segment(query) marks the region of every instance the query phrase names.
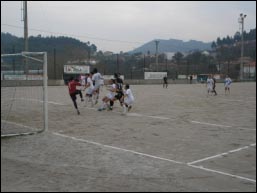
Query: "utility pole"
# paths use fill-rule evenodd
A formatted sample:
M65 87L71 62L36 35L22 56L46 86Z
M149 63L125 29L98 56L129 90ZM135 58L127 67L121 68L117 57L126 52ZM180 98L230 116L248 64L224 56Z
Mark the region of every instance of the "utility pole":
M166 71L168 75L168 60L167 55L165 60L166 62Z
M243 37L244 29L244 19L245 19L247 15L245 15L242 13L241 13L239 18L238 21L241 25L241 31L242 29L241 34L241 53L240 68L240 80L243 80L244 78L243 60L244 50L244 35Z
M145 72L145 61L146 63L145 58L145 53L144 56L144 61L143 65L144 63L143 72Z
M28 22L27 7L27 1L23 1L23 13L24 29L24 51L27 52L28 52ZM28 61L26 57L25 60L25 74L28 74Z
M28 50L28 23L27 8L27 1L24 1L24 39L25 43L24 41L25 45L24 43L25 47L25 51L27 52Z
M13 72L15 75L16 71L15 73L16 70L15 63L15 56L12 61L13 68ZM14 54L15 52L15 45L13 45L13 50L12 50Z
M158 71L158 47L159 41L157 40L155 40L156 48L156 61L157 73Z
M90 66L91 54L91 47L89 45L88 52L88 62Z
M54 54L53 52L54 56L54 79L56 80L57 79L56 72L56 49L54 47Z

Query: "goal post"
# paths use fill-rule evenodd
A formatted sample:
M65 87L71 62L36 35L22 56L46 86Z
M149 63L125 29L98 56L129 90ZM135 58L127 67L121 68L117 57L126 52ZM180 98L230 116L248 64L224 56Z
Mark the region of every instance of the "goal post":
M1 54L1 137L9 137L14 136L29 135L43 132L48 130L48 91L47 60L47 52L20 52L22 53L8 54Z

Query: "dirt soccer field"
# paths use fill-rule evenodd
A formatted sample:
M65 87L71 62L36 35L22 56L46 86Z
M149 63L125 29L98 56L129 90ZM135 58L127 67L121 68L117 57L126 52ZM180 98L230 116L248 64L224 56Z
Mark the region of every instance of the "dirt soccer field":
M131 88L136 100L131 111L125 116L121 114L122 110L119 104L115 103L113 111L97 111L99 104L92 107L77 99L81 115L77 115L69 96L67 87L48 87L49 130L41 134L1 139L1 191L57 191L61 192L72 191L112 191L116 192L121 191L203 191L256 192L256 83L232 83L230 95L224 95L224 84L217 84L217 96L206 96L206 87L202 84L170 84L166 90L160 85L132 85ZM7 120L9 125L36 128L41 124L42 120L38 118L37 103L43 104L36 98L37 87L33 87L33 94L22 96L26 90L32 88L17 88L15 92L16 105L12 112L18 116ZM104 87L101 97L107 93ZM1 116L1 122L6 121ZM23 98L18 103L19 98Z

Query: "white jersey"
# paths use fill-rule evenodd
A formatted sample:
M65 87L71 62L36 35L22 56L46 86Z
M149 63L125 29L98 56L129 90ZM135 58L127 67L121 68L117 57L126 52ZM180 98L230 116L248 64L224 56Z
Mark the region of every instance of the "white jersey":
M93 82L95 83L95 87L97 87L101 85L101 79L103 79L101 74L98 72L99 73L95 73L92 77Z
M104 84L104 80L103 76L100 80L100 85L103 86Z
M107 95L107 96L109 99L113 99L115 96L116 92L114 91L112 91L110 90L108 94ZM117 89L116 88L116 84L112 84L110 88L111 89Z
M124 100L125 103L129 105L133 105L132 104L134 101L134 97L132 92L131 89L129 89L125 90L125 93L124 93L126 97Z
M92 79L89 77L87 79L87 85L89 85L88 89L87 90L87 94L92 94L94 90L94 87Z
M225 81L225 87L230 87L230 86L232 82L233 81L229 78L226 78Z
M80 77L80 82L84 87L86 83L86 82L85 78L86 80L86 76L82 75Z
M208 78L207 81L207 88L208 90L212 90L213 88L214 82L212 78Z

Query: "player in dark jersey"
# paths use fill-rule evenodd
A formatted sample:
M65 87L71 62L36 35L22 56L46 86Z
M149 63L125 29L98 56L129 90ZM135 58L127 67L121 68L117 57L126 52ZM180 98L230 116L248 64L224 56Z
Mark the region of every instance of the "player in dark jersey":
M216 89L215 91L216 85L216 80L214 76L215 75L212 76L213 82L213 88L212 92L214 92L214 96L218 95L217 94Z
M166 76L164 77L163 78L163 88L167 87L166 88L168 87L168 83L167 76Z
M110 106L109 110L112 110L113 109L114 101L119 100L120 102L121 107L123 104L123 103L122 99L124 95L123 90L123 81L120 77L120 74L114 73L115 82L116 86L116 94L113 100L111 101L110 102Z

